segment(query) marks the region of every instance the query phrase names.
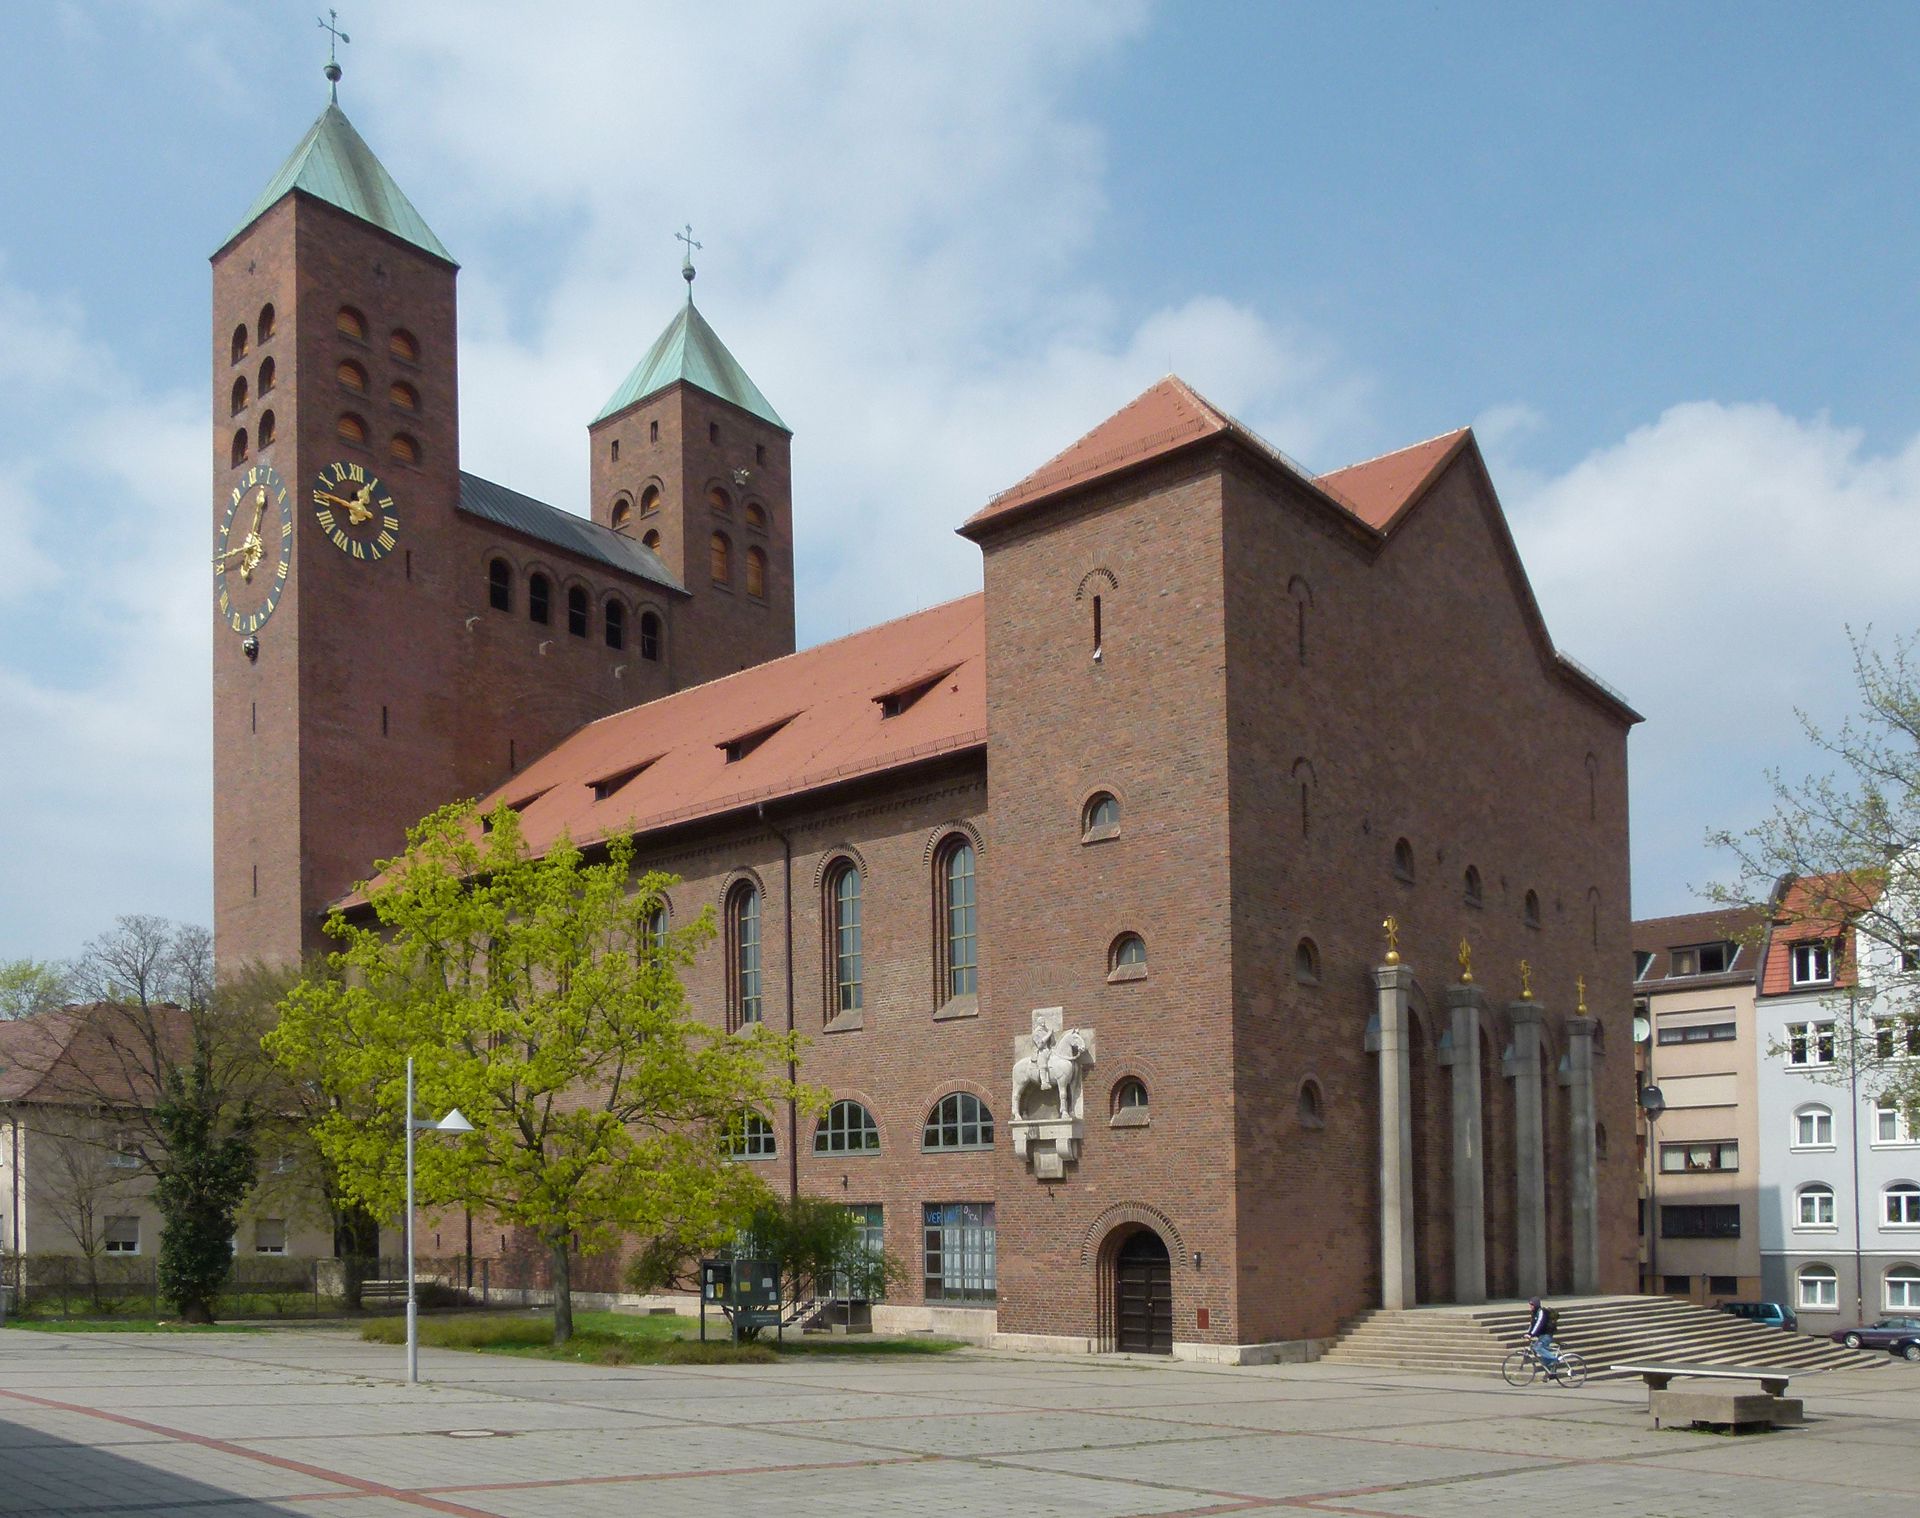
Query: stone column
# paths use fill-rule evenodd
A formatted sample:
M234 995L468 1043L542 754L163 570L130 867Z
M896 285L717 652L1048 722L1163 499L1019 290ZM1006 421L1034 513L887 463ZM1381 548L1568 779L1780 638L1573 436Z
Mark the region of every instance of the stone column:
M1480 1053L1480 1017L1485 1004L1484 994L1472 984L1454 984L1447 991L1450 1023L1445 1061L1451 1068L1452 1205L1454 1249L1454 1301L1467 1305L1486 1301L1485 1206L1485 1180Z
M1543 1116L1541 1078L1543 1008L1538 1003L1525 1000L1508 1003L1507 1011L1513 1040L1504 1072L1513 1082L1516 1201L1515 1215L1517 1286L1521 1297L1545 1293L1548 1288Z
M1412 1153L1412 1124L1407 1007L1414 976L1405 964L1387 964L1376 967L1378 1026L1382 1275L1382 1307L1390 1309L1409 1307L1415 1303L1415 1224Z
M1575 1015L1566 1024L1569 1039L1568 1076L1571 1174L1570 1178L1573 1290L1580 1294L1593 1294L1598 1284L1594 1070L1594 1018Z

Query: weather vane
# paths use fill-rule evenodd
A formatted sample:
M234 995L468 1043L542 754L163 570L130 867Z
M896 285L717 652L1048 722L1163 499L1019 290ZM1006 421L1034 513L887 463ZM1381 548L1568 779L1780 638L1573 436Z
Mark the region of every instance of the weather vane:
M1390 915L1380 924L1387 937L1387 951L1385 962L1389 965L1397 965L1400 961L1400 955L1398 951L1398 941L1400 926L1396 917Z
M675 239L683 242L686 247L686 253L683 259L682 275L688 284L688 296L691 301L691 287L695 277L695 270L691 257L693 250L703 249L703 244L693 239L690 222L682 232L674 234Z
M330 87L330 101L337 104L337 86L343 72L337 61L337 44L350 43L350 36L337 26L337 10L329 9L328 19L317 19L317 25L330 34L329 59L323 70Z
M1457 957L1461 971L1460 980L1463 985L1473 983L1472 962L1472 952L1469 940L1463 935L1458 947Z
M1521 1000L1526 1001L1532 1001L1531 984L1531 966L1525 958L1519 961L1519 968L1521 983Z

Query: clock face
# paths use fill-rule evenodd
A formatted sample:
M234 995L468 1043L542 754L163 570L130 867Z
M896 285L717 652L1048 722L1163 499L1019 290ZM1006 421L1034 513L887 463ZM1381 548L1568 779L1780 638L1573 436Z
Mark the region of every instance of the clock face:
M219 552L214 560L216 601L220 616L235 633L254 634L271 616L288 580L294 525L291 493L282 478L269 466L258 464L249 467L233 487L219 534Z
M358 464L335 462L322 467L313 482L312 497L316 521L334 546L356 560L379 560L394 548L401 523L395 503L385 484Z

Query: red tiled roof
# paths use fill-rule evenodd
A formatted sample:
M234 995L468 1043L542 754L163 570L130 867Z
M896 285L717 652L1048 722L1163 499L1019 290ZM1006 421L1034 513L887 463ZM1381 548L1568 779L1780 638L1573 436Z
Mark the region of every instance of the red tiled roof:
M986 743L984 595L978 593L610 715L575 732L483 801L486 811L504 801L518 809L529 848L541 854L565 831L577 845L698 819ZM735 761L728 758L728 744L757 737ZM898 715L884 715L882 697L897 696Z
M1400 513L1419 499L1471 436L1470 429L1464 428L1319 476L1317 483L1375 529L1386 533Z
M1791 949L1794 944L1840 939L1843 945L1832 986L1840 989L1857 983L1852 931L1845 926L1851 918L1872 905L1881 892L1883 881L1837 873L1795 878L1777 902L1760 989L1762 995L1780 995L1808 989L1794 986L1791 979Z
M156 1005L144 1014L133 1008L105 1002L73 1007L0 1024L0 1102L145 1104L152 1098L152 1061L148 1033L162 1040L162 1057L176 1056L185 1048L189 1030L187 1014L171 1004Z

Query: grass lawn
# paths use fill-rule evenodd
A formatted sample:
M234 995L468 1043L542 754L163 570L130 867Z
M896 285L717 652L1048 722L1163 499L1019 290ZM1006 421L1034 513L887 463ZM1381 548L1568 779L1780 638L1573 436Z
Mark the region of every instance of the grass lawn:
M725 1319L709 1317L709 1342L699 1342L697 1318L595 1311L576 1311L574 1338L559 1348L551 1343L551 1317L545 1310L422 1318L418 1326L422 1345L603 1365L774 1363L783 1358L824 1355L936 1355L961 1347L959 1341L918 1337L906 1339L859 1336L791 1336L782 1344L770 1338L736 1346L726 1339ZM399 1345L405 1338L404 1320L384 1319L363 1326L363 1340Z

